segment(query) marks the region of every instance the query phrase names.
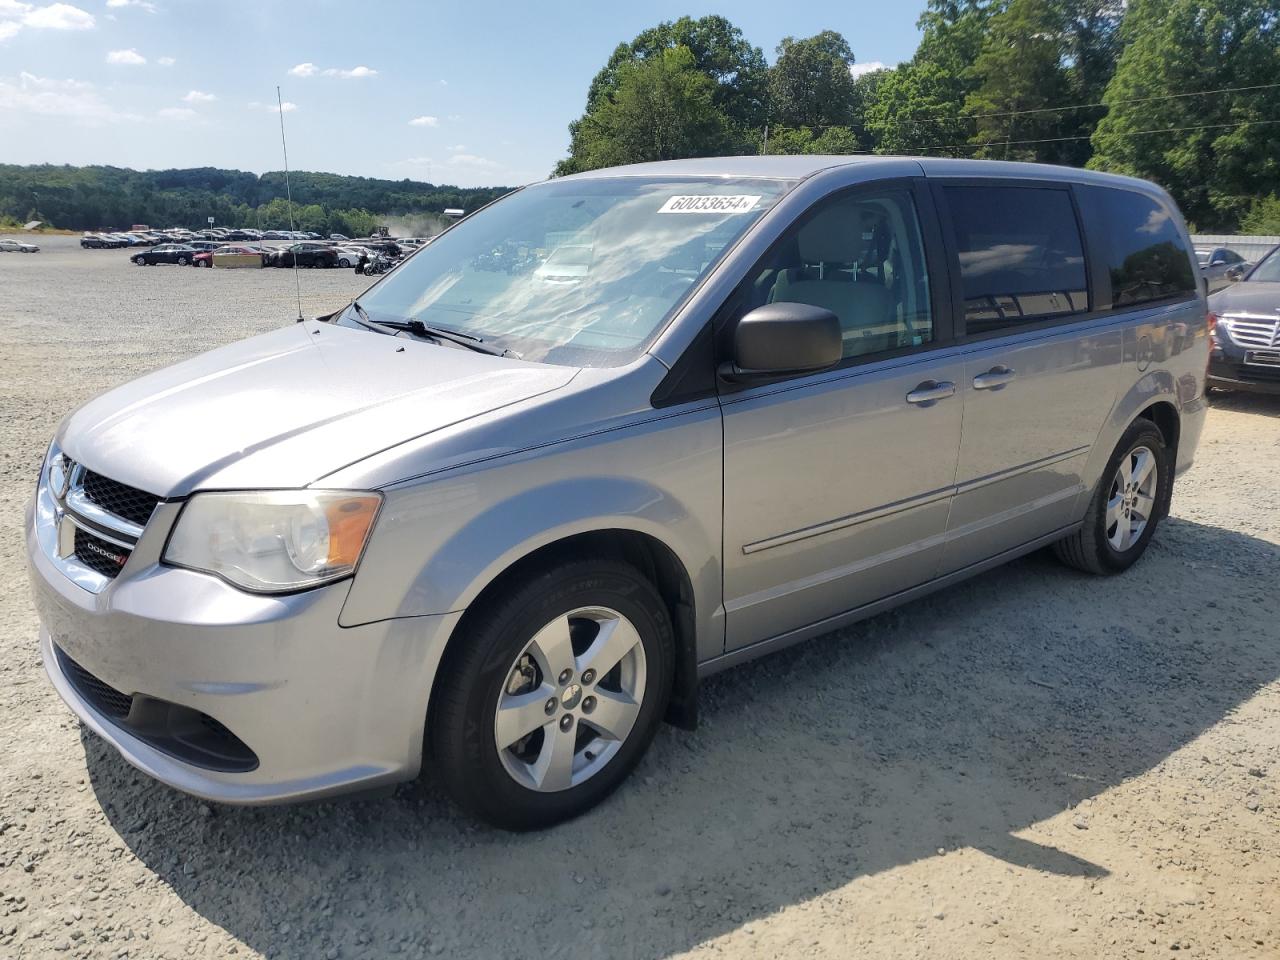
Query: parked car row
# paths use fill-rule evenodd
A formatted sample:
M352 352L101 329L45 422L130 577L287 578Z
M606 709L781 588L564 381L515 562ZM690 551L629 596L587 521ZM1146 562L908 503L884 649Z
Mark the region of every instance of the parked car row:
M351 238L339 233L331 233L327 238L313 231L261 230L250 228L211 228L195 231L179 228L169 228L159 231L138 229L125 232L85 232L80 241L82 248L116 248L170 244L189 244L196 241L220 243L273 241L302 242L320 242L332 244L353 243L363 245L392 241L415 248L430 242L430 237L405 238L398 240L378 234L367 239Z
M224 266L250 266L290 268L295 266L307 268L359 268L376 259L382 261L384 270L387 262L394 263L406 253L397 242L385 240L372 241L367 244L341 244L325 241L300 242L281 247L270 247L252 244L233 244L204 240L194 240L188 243L166 243L132 253L129 260L138 266L166 264L203 267Z

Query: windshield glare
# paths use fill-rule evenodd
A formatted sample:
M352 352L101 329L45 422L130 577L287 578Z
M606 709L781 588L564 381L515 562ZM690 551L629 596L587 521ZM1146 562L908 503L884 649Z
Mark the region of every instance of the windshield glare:
M1275 248L1266 256L1248 276L1247 280L1253 282L1280 282L1280 248Z
M422 249L359 300L374 321L412 320L476 337L528 360L579 366L610 366L629 362L649 345L678 305L737 238L780 197L786 186L782 181L729 179L620 178L554 181L516 192L459 224Z

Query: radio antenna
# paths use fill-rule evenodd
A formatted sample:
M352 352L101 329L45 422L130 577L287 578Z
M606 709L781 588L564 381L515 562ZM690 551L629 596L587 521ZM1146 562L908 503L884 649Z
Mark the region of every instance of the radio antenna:
M287 143L285 134L284 114L280 88L277 84L277 98L281 132L286 186L287 201L290 229L291 234L296 232L294 221L287 151ZM301 304L300 281L298 270L298 258L296 250L293 255L293 271L295 279L296 300L298 313L297 319L300 323L304 319ZM291 237L291 243L296 241Z

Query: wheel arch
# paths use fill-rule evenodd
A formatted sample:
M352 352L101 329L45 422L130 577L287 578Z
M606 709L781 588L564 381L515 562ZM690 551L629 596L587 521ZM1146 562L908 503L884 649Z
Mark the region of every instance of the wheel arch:
M1123 435L1133 423L1143 420L1153 423L1161 433L1169 450L1169 461L1171 468L1177 461L1177 453L1182 434L1182 425L1177 382L1170 371L1158 370L1149 373L1138 381L1119 399L1106 423L1100 431L1086 465L1077 502L1077 516L1083 516L1113 452ZM1161 508L1166 514L1169 505L1167 501Z
M490 578L470 602L451 634L440 659L443 664L452 646L464 642L469 622L486 605L486 601L537 570L561 562L586 556L599 556L622 561L635 568L653 583L666 604L672 622L676 651L671 699L666 716L668 722L686 729L694 729L697 721L697 646L694 586L685 565L668 545L652 534L629 528L610 527L571 534L541 545L520 556ZM444 672L437 669L428 704L428 716Z
M1171 463L1175 460L1181 432L1181 419L1177 410L1173 403L1167 400L1161 400L1151 404L1138 413L1136 419L1146 419L1155 424L1160 431L1171 456Z

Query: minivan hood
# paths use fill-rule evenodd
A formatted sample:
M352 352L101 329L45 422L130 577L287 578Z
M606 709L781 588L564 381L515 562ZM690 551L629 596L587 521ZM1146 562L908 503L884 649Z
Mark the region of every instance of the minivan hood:
M182 496L193 490L306 486L339 468L397 444L565 386L577 369L522 362L409 338L309 322L229 345L137 379L88 402L65 420L58 439L67 456L111 478L164 497Z
M1224 288L1211 295L1209 299L1210 309L1217 314L1246 313L1272 317L1280 316L1280 282L1243 281Z

